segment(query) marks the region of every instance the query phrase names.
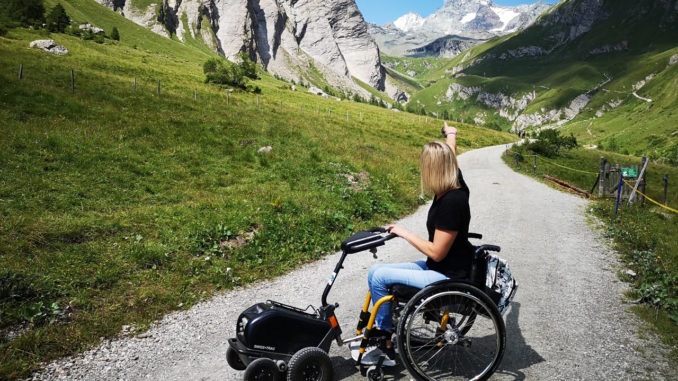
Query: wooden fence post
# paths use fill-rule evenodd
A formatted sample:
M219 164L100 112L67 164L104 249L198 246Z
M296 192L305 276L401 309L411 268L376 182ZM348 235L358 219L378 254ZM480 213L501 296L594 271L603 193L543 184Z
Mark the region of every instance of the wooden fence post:
M641 175L640 178L640 189L639 189L643 194L647 194L646 190L646 186L647 170L643 170ZM649 162L648 158L643 156L642 158L644 162L642 167L646 168L648 166ZM641 205L644 206L645 201L645 197L641 195Z
M517 168L519 167L519 163L518 154L517 152L514 152L514 155L516 167Z
M257 108L261 107L260 106L260 95L257 95Z
M605 158L601 156L600 158L599 177L599 188L598 195L601 199L602 198L605 191L606 184L605 177L605 166L606 160Z
M642 187L641 192L645 193L644 190L644 183L643 179L645 178L645 173L648 162L647 158L644 155L642 158L642 168L635 183L632 191L630 195L628 200L629 204L633 203L635 199L637 190Z
M346 114L346 120L349 121L349 111L347 111Z
M668 179L668 173L665 173L664 178L663 176L664 187L664 191L663 204L666 205L667 203L667 197Z
M74 70L75 69L71 68L71 86L72 94L74 94L75 89L74 74Z
M197 90L194 89L194 100L197 101Z
M158 80L157 93L159 97L160 94L161 86L161 82L162 81Z
M19 70L18 79L21 80L23 76L23 64L20 64Z
M135 93L137 89L137 81L135 76L134 78L134 82L133 87Z
M227 92L227 106L231 105L230 104L230 92Z

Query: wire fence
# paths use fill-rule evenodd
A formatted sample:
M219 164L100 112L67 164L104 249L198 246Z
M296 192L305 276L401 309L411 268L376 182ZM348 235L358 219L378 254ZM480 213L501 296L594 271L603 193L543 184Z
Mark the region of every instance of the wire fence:
M349 122L353 120L364 122L369 122L373 120L377 123L382 122L389 122L429 124L442 121L449 122L458 122L441 118L436 115L424 115L414 114L394 107L377 111L369 113L360 111L352 112L346 109L345 120ZM297 106L300 113L319 116L324 113L330 118L344 119L343 112L339 112L338 108L325 104L321 107L319 102L312 104L299 102L295 103L286 103L273 96L271 99L276 99L275 108L282 112L286 106L288 110L296 110ZM225 89L226 101L226 106L239 106L243 105L242 101L247 101L247 98L254 96L250 93L238 98L239 104L236 104L236 96L233 89ZM160 96L169 91L168 83L159 79L151 81L155 95ZM272 102L265 103L265 97L260 94L256 94L256 108L262 110L267 106L272 106ZM69 69L71 94L76 94L76 71L73 68ZM343 100L339 98L326 96L319 97L319 101L330 102L337 101L346 102L350 99ZM23 63L19 65L18 79L23 80L26 76L26 71ZM132 86L132 91L136 93L138 89L138 78L134 76L131 80ZM192 89L192 98L196 102L200 96L198 89ZM384 115L390 111L390 116ZM368 103L357 102L367 105Z

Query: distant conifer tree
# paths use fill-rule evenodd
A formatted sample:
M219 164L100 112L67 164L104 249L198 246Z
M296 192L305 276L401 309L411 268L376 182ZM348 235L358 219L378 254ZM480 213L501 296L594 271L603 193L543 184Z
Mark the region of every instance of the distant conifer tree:
M63 33L70 24L70 19L66 13L65 9L63 7L60 3L56 3L58 4L51 10L46 19L47 27L50 32L54 32Z

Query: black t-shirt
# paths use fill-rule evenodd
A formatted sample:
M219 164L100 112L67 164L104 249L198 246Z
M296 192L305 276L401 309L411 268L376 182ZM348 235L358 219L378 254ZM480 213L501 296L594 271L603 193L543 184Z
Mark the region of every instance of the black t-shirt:
M461 188L451 190L444 194L440 199L434 198L432 206L429 210L426 224L430 241L433 242L435 229L457 231L457 235L446 257L440 263L428 258L426 264L428 268L452 277L467 277L472 262L473 254L473 247L468 240L468 233L470 221L469 190L459 172Z

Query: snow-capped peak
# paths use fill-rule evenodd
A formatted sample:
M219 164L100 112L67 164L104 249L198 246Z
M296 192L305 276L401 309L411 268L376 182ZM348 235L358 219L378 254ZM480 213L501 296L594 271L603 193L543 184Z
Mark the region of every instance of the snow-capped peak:
M424 23L425 19L418 14L413 12L409 12L409 13L402 16L397 19L393 23L397 28L405 32L421 27Z
M491 7L492 11L499 17L502 24L502 26L491 30L491 31L496 32L504 31L507 27L508 23L516 17L520 16L520 12L516 12L512 9L503 7Z

